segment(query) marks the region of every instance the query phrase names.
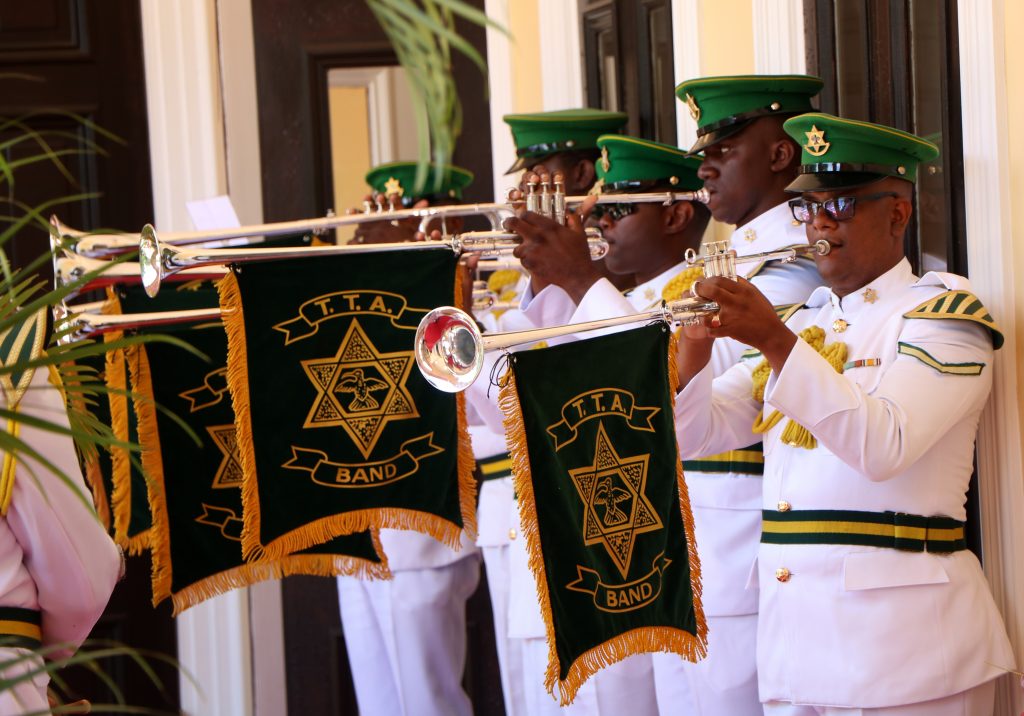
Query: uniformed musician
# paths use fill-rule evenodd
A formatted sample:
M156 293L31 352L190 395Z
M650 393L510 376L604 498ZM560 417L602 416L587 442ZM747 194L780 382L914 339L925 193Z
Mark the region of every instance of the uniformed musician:
M6 429L51 464L47 466L27 454L4 455L1 491L7 498L0 523L0 586L0 661L7 663L0 677L6 680L30 673L34 675L0 691L0 714L45 712L49 707L46 691L49 680L40 653L52 660L71 656L89 633L102 614L123 569L123 557L94 513L70 437L25 423L7 424ZM67 414L56 375L43 367L36 370L17 407L18 413L68 429ZM13 405L9 392L4 405Z
M812 113L786 121L785 131L803 146L801 173L788 189L796 194L789 207L795 220L805 223L807 241L826 240L832 251L816 260L826 284L781 316L750 282L709 279L698 283L698 294L721 304L721 313L686 331L679 362L682 390L677 399L677 430L685 458L741 447L762 435L765 455L762 533L756 572L761 598L756 661L765 714L791 716L992 714L994 679L1014 661L1006 633L977 560L964 546L965 497L972 470L975 433L991 387L993 349L1003 340L964 277L933 272L917 278L903 252L918 164L938 156L935 145L897 129ZM725 336L750 345L757 352L717 379L708 365L714 343Z
M702 563L703 603L709 626L709 654L695 665L670 654L654 654L652 659L658 703L662 714L689 713L710 715L760 713L755 660L757 593L748 583L760 534L761 454L755 437L741 450L725 455L706 455L684 466ZM698 137L689 154L705 153L695 173L710 193L709 209L716 220L737 225L729 244L740 255L766 252L804 241L801 228L794 226L783 189L796 176L800 148L781 130L784 119L810 109L810 99L822 87L819 79L803 76L748 76L704 78L685 82L676 90L698 122ZM510 228L523 234L523 244L516 251L529 271L567 292L578 305L568 314L549 307L551 286L537 295L526 310L555 323L581 322L634 312L661 302L663 284L682 271L680 249L665 266L675 273L659 275L622 296L588 266L580 238L540 218L527 216L509 222ZM681 190L688 182L669 183L669 176L647 175L652 169L631 158L625 164L617 158L655 145L631 139L628 144L610 137L605 165L605 191ZM650 234L641 248L632 243L620 245L618 237L659 208L634 206L628 219L616 223L597 205L612 241L608 263L615 271L651 259L648 249L664 256L670 240L661 233L671 228L670 212L660 224L643 230ZM768 265L747 270L745 275L776 304L803 301L822 280L811 262L801 261L788 265ZM737 361L746 346L732 340L718 343L712 362L716 373L722 373Z
M394 577L390 580L365 580L344 576L337 577L342 624L359 708L363 714L469 716L473 708L462 686L466 655L466 601L475 591L479 578L479 555L473 543L463 538L461 550L455 551L430 536L414 531L381 529L380 540ZM433 166L422 194L414 193L416 162L397 162L373 168L365 177L372 190L387 197L396 197L400 207L436 197L446 201L460 198L462 189L472 180L472 173L454 166L443 177L440 193L435 195ZM415 226L394 227L384 220L383 236L412 239ZM382 235L372 227L363 228L367 243L374 243L373 237Z

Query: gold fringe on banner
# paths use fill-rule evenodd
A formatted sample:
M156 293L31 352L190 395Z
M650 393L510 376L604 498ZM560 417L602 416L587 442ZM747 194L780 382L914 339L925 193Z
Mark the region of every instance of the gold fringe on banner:
M135 536L128 536L131 513L131 462L129 450L112 446L111 451L113 489L111 498L114 528L114 540L130 555L139 555L149 547L149 529ZM128 386L126 365L127 357L124 348L106 352L106 381L108 390L117 391L108 394L109 398L112 430L119 441L129 442L129 415ZM107 296L110 314L121 314L120 301L112 288L108 288ZM104 335L105 343L123 339L123 332L115 331Z
M460 506L463 523L463 529L468 539L475 541L477 537L476 507L477 501L477 483L475 475L476 462L468 426L464 393L457 393L456 398L458 446L457 467ZM464 264L458 263L456 269L454 296L455 305L461 306L464 299L464 288L463 277L469 270Z
M549 654L544 686L553 695L557 686L559 702L563 706L570 705L583 684L600 670L637 653L667 651L679 654L691 662L707 656L707 625L701 601L702 592L700 562L694 537L694 524L680 458L676 456L676 471L680 508L686 533L692 595L697 634L691 634L685 630L669 627L644 627L630 630L583 653L572 663L564 680L559 678L559 665L551 607L538 524L524 423L513 371L509 370L502 378L498 404L503 412L507 446L512 459L513 484L517 497L530 568L536 581L541 611L544 620ZM675 363L678 340L672 335L667 353L671 400L673 405L678 382Z
M249 397L245 327L241 296L236 277L231 272L217 283L228 341L227 380L235 414L236 435L243 473L242 486L243 519L242 536L243 558L250 562L282 557L328 541L336 536L378 528L413 530L427 534L455 550L460 550L462 530L456 525L438 516L402 508L366 509L320 518L264 544L261 540L260 506L251 420L251 409ZM468 495L471 506L469 514L474 526L475 487L472 483L472 471L468 472L469 483L464 490L461 478L462 449L460 443L460 498L463 515L467 514L466 501Z

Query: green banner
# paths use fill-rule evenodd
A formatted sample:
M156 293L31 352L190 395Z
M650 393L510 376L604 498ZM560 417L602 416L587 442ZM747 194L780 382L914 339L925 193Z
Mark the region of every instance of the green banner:
M565 705L571 703L578 689L598 668L642 651L673 651L692 661L706 653L706 628L700 598L700 567L692 537L693 523L677 448L673 420L674 347L667 327L657 324L602 337L513 354L501 397L512 453L514 477L532 569L537 581L550 652L546 686Z
M337 575L342 574L381 578L390 576L375 533L364 531L341 537L285 558L246 563L242 558L241 535L243 521L241 491L242 473L230 396L225 387L227 340L223 327L218 324L172 332L210 359L205 360L181 348L163 343L150 343L136 350L131 361L133 386L140 396L136 403L143 449L143 464L151 480L150 499L154 525L151 532L154 604L170 596L175 614L224 591L291 574ZM166 412L155 410L155 403L179 416L202 441L200 446ZM208 291L209 297L216 303L216 292Z
M111 426L110 402L105 394L92 395L87 399L77 391L76 387L97 382L106 385L106 356L101 355L83 357L72 365L64 366L62 370L70 409L87 413L100 424ZM83 476L91 491L98 516L107 531L113 536L111 505L113 490L113 468L110 451L98 445L91 454L83 454L76 442L76 450Z
M457 548L463 529L475 533L473 460L464 424L462 398L436 391L419 375L414 358L414 333L421 316L436 306L454 303L456 259L451 250L438 248L404 252L383 252L246 265L219 283L229 342L227 381L235 403L243 477L243 549L247 557L283 556L339 535L372 528L416 529Z

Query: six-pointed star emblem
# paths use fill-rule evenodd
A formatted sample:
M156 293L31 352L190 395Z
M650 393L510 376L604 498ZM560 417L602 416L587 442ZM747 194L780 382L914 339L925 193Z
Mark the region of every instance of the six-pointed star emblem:
M413 362L413 351L380 353L356 320L352 320L335 356L301 361L305 373L316 388L317 394L303 428L342 427L365 458L369 457L388 422L420 417L406 384Z
M623 578L627 578L636 536L663 528L662 520L645 494L650 454L621 458L616 452L604 428L604 423L599 423L593 462L591 466L570 470L569 474L584 505L583 537L585 545L603 544Z

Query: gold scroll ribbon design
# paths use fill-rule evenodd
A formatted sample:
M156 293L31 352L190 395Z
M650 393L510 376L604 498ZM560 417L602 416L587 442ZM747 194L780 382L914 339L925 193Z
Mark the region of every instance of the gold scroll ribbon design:
M546 428L547 432L554 439L556 451L575 441L578 435L577 430L581 424L591 419L609 416L623 417L631 429L649 432L655 432L651 421L660 410L658 406L646 407L636 405L635 396L629 391L610 387L591 390L573 397L563 405L561 410L562 420Z
M361 290L347 290L322 295L300 304L297 317L274 325L273 329L285 333L285 346L317 334L319 324L325 321L346 316L369 315L388 318L395 328L415 330L426 309L410 308L402 295L388 292Z
M566 585L566 589L592 595L594 605L601 611L613 613L631 611L651 604L659 597L662 588L663 574L672 561L664 556L664 550L654 558L651 571L639 579L619 584L606 584L599 573L581 565L577 565L577 580Z
M377 487L393 483L416 473L422 460L443 453L443 449L432 442L434 434L432 432L403 442L397 453L390 458L360 463L343 463L331 461L326 453L320 450L292 446L292 458L281 466L286 469L308 472L312 480L321 485L336 488L358 488Z

